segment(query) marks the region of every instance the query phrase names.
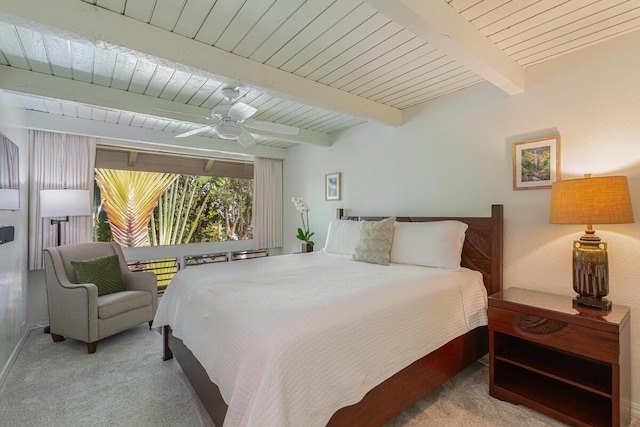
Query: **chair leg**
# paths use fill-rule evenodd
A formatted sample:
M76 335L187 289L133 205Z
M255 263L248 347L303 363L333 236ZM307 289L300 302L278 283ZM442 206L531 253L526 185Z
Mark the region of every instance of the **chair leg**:
M153 321L149 321L148 323L149 325L149 329L152 330L152 327Z
M64 341L65 338L63 336L51 333L51 337L54 342L59 342Z
M96 352L97 348L97 341L91 343L87 343L87 349L89 354L92 354Z

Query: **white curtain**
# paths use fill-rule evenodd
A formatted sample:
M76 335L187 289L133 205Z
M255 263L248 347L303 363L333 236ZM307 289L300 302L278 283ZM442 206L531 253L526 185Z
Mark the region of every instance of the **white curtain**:
M283 243L282 234L283 230L282 223L283 195L283 160L262 158L257 157L254 162L253 227L253 240L255 249L262 249L282 247Z
M0 134L0 188L11 189L19 189L18 174L18 147L1 133Z
M95 138L50 132L29 130L30 148L30 180L29 203L29 269L43 269L43 249L56 245L57 233L57 227L50 224L50 218L40 218L39 191L46 189L64 189L89 190L93 201L95 155L96 149L96 142ZM92 241L92 217L70 217L68 222L61 224L61 244L68 244Z

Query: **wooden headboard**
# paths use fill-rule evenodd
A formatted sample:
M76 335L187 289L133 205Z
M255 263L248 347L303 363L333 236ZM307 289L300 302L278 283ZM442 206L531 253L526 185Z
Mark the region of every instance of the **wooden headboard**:
M484 283L489 296L503 289L503 205L491 205L491 217L396 217L397 222L426 222L446 220L456 220L466 223L468 226L461 256L461 266L482 272ZM344 216L344 209L338 209L337 216L342 219L363 220L368 220L372 221L384 219L386 217L364 216L358 217Z

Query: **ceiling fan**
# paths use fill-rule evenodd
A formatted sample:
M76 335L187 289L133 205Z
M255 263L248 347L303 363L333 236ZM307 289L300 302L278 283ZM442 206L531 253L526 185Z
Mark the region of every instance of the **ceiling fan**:
M241 101L237 101L240 96L239 88L235 87L223 87L221 92L227 103L218 105L211 110L211 117L218 122L218 124L200 127L187 132L181 133L175 137L181 138L213 130L220 138L228 140L237 140L244 148L257 144L251 133L246 128L291 135L298 135L299 129L295 127L277 123L264 121L250 120L249 118L255 114L257 109Z

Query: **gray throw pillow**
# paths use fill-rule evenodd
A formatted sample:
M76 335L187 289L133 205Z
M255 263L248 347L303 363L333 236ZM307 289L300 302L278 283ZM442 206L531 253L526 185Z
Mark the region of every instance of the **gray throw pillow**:
M77 276L78 283L92 283L96 285L98 289L98 296L104 295L117 292L125 291L125 289L120 270L118 257L115 253L114 255L78 261L70 261Z
M391 217L380 221L363 221L362 224L359 237L353 256L354 260L359 261L384 265L389 265L390 251L393 239L393 234L395 217Z

